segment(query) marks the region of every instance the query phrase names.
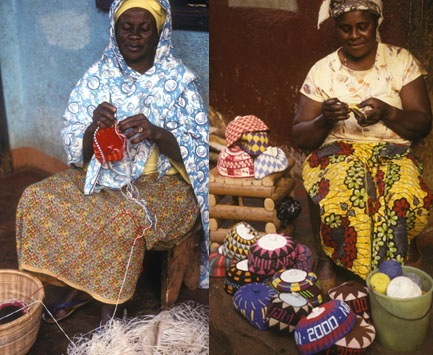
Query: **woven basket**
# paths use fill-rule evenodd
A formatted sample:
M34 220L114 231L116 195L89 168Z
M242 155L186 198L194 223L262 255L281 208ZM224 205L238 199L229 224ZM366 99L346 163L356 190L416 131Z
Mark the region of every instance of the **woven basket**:
M0 326L0 354L5 355L19 355L28 353L36 339L40 325L42 310L42 303L36 303L30 307L24 315L13 321ZM26 273L15 270L0 270L0 302L13 299L24 301L28 304L32 303L38 300L42 301L44 297L44 291L42 283L36 278Z

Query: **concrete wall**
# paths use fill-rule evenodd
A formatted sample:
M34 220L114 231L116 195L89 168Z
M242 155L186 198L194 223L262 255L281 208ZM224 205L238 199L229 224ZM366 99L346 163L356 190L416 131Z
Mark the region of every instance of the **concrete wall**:
M317 31L317 15L322 0L265 0L261 1L249 0L221 0L212 2L210 22L210 106L222 114L228 122L238 115L253 114L263 119L271 129L271 144L282 146L291 145L291 126L299 97L298 92L310 67L318 60L339 47L333 20L327 20ZM382 41L408 48L408 34L410 7L411 3L421 1L393 0L385 0L384 14L385 20L381 27Z
M82 75L92 63L99 59L107 43L109 23L108 14L98 11L93 0L60 1L52 0L1 0L0 5L0 63L3 75L3 86L11 150L26 146L37 149L57 159L64 160L65 156L59 133L62 127L62 117L71 90ZM184 31L175 31L173 42L175 50L188 66L199 74L202 80L202 94L208 103L208 33Z

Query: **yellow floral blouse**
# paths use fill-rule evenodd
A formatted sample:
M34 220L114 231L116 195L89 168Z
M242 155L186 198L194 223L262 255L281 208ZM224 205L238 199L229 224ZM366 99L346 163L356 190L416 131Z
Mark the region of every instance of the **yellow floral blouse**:
M412 54L405 49L379 42L374 65L369 70L355 71L343 65L338 56L339 49L315 63L309 72L300 91L306 96L313 100L320 102L330 98L337 98L350 106L358 104L371 97L379 99L402 110L402 103L399 93L403 87L420 76L426 74L425 70ZM380 122L364 128L359 125L351 112L349 119L338 123L329 134L324 143L328 143L336 140L367 141L373 142L382 141L410 145L410 141L404 139Z

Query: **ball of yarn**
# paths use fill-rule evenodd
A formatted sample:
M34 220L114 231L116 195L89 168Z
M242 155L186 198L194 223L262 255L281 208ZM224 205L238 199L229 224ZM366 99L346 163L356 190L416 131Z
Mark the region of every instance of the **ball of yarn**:
M422 295L421 288L409 278L405 276L400 276L393 279L389 284L386 291L386 295L390 297L399 298L407 298L416 297Z
M422 283L421 279L419 275L415 273L406 273L402 276L405 276L409 278L414 282L422 289Z
M383 273L389 276L390 280L391 280L396 277L404 275L403 274L402 267L400 263L398 261L394 260L386 260L380 264L379 268L379 272Z
M373 289L378 292L384 294L385 294L388 286L391 280L390 279L388 275L380 272L375 273L377 274L372 275L370 279L370 283Z

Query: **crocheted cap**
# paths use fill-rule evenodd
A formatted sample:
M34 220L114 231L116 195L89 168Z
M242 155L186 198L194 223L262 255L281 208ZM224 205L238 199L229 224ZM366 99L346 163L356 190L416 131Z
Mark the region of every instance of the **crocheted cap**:
M356 322L350 332L349 332L343 337L339 340L331 347L327 349L324 355L354 354L356 353L359 354L364 353L367 348L371 345L375 338L376 332L375 327L371 324L367 322L363 317L357 316Z
M396 277L404 275L403 274L403 272L401 264L398 261L394 260L384 260L379 266L379 272L386 274L390 279L391 280Z
M296 293L281 293L275 295L272 300L267 309L268 324L269 328L273 328L280 331L293 332L297 324L301 318L307 316L314 307L304 298Z
M308 273L302 270L291 268L293 269L283 269L275 273L272 279L271 286L280 292L295 292L304 290L314 285L317 280L317 276L312 272Z
M330 347L349 332L353 327L356 321L356 315L344 301L335 300L331 300L312 310L310 314L299 321L295 330L295 340L301 354L306 355L312 354L326 349Z
M294 263L292 267L292 268L297 269L303 270L307 272L311 272L313 269L314 261L313 254L310 248L303 244L297 244L296 247L296 255Z
M227 125L225 132L226 141L227 147L229 147L239 140L244 132L249 132L268 131L269 129L267 125L259 118L253 115L248 115L246 116L238 116Z
M235 294L233 298L233 303L237 311L241 313L254 327L260 330L264 330L268 327L266 323L267 317L267 308L273 298L276 294L275 290L263 283L252 283L241 286Z
M239 222L232 228L229 231L224 238L225 254L226 255L234 259L239 261L248 257L248 253L251 245L260 237L259 233L249 224L245 222Z
M293 264L296 254L296 244L291 237L278 234L268 234L257 239L251 247L248 256L248 260L249 270L254 273L262 275L272 275L281 269L290 268Z
M217 164L217 170L220 175L227 177L250 177L254 176L254 164L253 160L250 155L249 155L237 146L231 148L226 148L220 152Z
M223 255L223 246L220 246L220 247L213 249L209 256L209 260L210 274L211 277L225 277L226 270L232 265L235 261Z
M262 276L254 274L248 271L248 266L246 258L245 260L240 261L233 265L227 270L224 282L224 289L228 294L232 295L242 286L248 283L261 282L263 278Z
M278 172L283 171L288 167L288 160L283 150L277 147L269 147L254 160L254 175L256 179L261 179L268 175Z
M256 157L262 154L267 149L269 142L268 131L262 131L260 132L246 132L242 134L241 139L237 143L241 149L250 155Z
M369 293L368 288L360 283L354 280L350 280L332 288L328 290L328 295L331 300L337 299L346 302L356 314L362 317L367 320L371 318L370 314L371 314L370 308Z

